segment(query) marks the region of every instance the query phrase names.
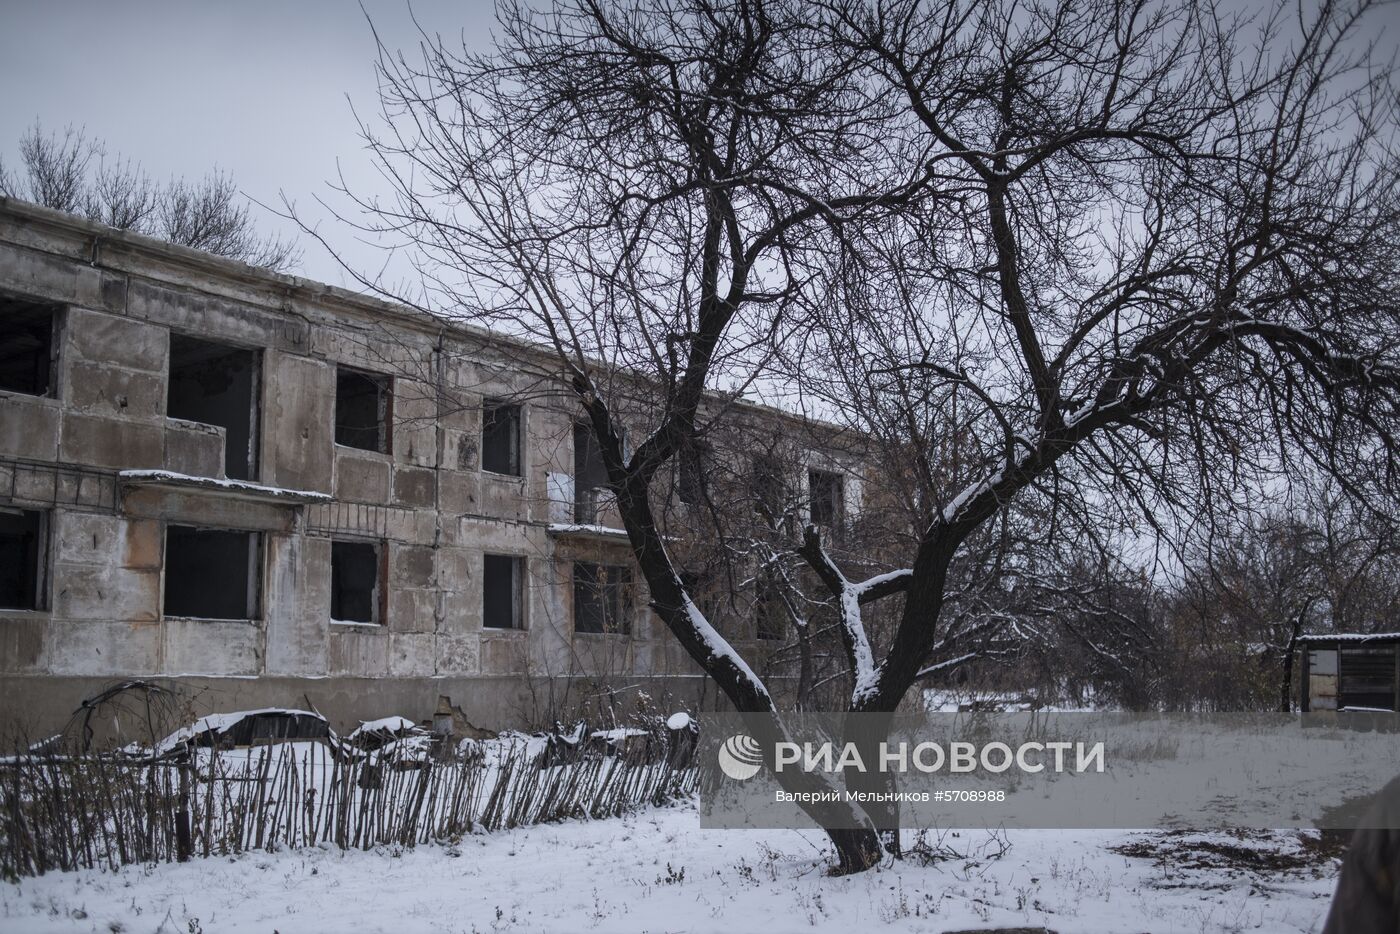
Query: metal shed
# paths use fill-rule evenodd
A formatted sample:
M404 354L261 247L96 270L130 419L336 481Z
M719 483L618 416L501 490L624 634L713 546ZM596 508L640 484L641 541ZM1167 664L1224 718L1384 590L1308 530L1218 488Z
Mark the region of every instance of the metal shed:
M1400 711L1400 632L1369 634L1351 633L1305 634L1296 639L1301 653L1301 712L1332 710Z

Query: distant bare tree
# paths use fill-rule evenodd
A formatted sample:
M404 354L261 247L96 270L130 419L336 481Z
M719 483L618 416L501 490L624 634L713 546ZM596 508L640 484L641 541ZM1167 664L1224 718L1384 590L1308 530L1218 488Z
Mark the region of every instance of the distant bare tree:
M236 258L255 266L276 270L284 270L296 265L298 253L293 243L276 237L259 235L249 214L249 205L230 176L215 169L193 184L182 179L171 182L161 190L155 203L156 235L171 242L218 255Z
M37 123L20 141L19 150L24 174L16 175L0 161L0 190L8 196L22 198L41 205L70 213L84 213L87 206L87 180L90 164L98 154L98 147L86 138L84 133L69 126L62 133L45 135Z
M1164 596L1171 608L1171 622L1189 673L1181 679L1172 701L1183 706L1198 705L1212 709L1292 709L1297 641L1304 631L1378 632L1400 629L1400 540L1394 520L1359 509L1331 483L1302 485L1291 500L1194 545L1182 580Z
M551 347L595 436L655 613L740 711L778 713L765 681L706 618L670 555L656 500L662 470L730 413L711 393L762 389L854 428L909 506L903 553L891 571L840 554L813 528L794 543L831 595L855 713L890 714L929 667L957 657L960 637L1017 605L985 586L982 568L1036 576L1033 543L1082 543L1096 552L1146 526L1167 535L1307 462L1375 505L1393 500L1400 474L1400 317L1395 246L1400 229L1390 72L1351 47L1369 3L1327 4L1295 24L1285 3L1251 26L1205 0L920 3L916 0L650 0L622 5L576 0L541 11L503 3L497 51L481 56L426 35L414 58L381 51L382 125L363 129L394 196L359 200L350 222L415 249L432 303ZM831 832L843 870L866 869L887 853L891 813L870 811L860 832ZM869 606L901 595L888 638L869 627Z
M12 171L0 160L0 193L62 211L80 215L117 229L130 230L276 271L286 271L297 264L300 253L292 242L258 234L247 202L230 176L216 169L194 183L179 178L161 186L153 182L140 165L120 156L108 160L105 146L70 126L61 133L46 133L37 121L19 142L20 168Z
M162 193L139 167L128 160L118 160L110 165L101 158L85 197L82 212L90 219L118 229L152 232L161 228L155 223L162 200ZM164 236L174 242L181 242L170 236Z

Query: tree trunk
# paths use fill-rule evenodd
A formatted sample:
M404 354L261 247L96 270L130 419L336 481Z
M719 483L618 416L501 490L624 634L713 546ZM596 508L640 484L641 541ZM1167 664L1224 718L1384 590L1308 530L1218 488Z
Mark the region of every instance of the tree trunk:
M798 627L799 652L799 674L795 702L796 708L800 711L812 710L813 670L812 650L810 633L807 624Z
M651 592L653 609L693 659L711 676L739 713L758 715L747 726L762 748L775 749L777 740L785 738L780 716L766 687L755 678L730 646L716 647L717 633L702 631L709 623L698 623L683 609L690 599L667 554L650 507L646 484L634 478L628 483L620 465L620 450L604 443L605 455L618 459L608 464L620 514L638 565ZM842 824L859 823L866 812L853 804L801 803L802 810L829 835L837 854L837 874L861 872L878 865L885 852L875 825L854 829L842 829ZM790 771L776 774L781 786L789 792L835 791L834 784L813 774ZM600 439L610 437L605 409L594 411L596 433Z
M1284 713L1292 712L1292 687L1294 667L1293 661L1306 616L1313 602L1310 598L1293 620L1283 665L1280 687L1279 712Z
M878 865L884 854L879 835L870 829L848 830L830 829L826 831L834 846L839 859L834 874L843 875L866 871Z
M1292 703L1293 659L1295 644L1291 639L1283 661L1283 667L1280 685L1280 691L1278 712L1283 713L1291 712Z
M888 740L889 729L893 714L888 712L862 712L852 712L860 721L847 720L842 740L856 747L866 768L865 772L846 772L846 786L849 790L891 796L898 788L897 774L879 768L881 745ZM877 830L880 842L884 851L897 858L903 854L900 839L900 807L896 800L881 801L877 800L859 804ZM861 725L858 730L853 728L855 721Z

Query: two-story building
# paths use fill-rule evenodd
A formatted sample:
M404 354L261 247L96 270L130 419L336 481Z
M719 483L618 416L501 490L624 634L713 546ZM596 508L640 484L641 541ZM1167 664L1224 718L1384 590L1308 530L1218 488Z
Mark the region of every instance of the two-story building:
M570 393L549 378L550 357L524 344L337 288L271 273L12 200L0 199L0 705L8 720L33 734L61 725L84 698L123 678L177 683L195 713L269 706L315 707L337 723L394 713L422 719L449 709L469 724L492 729L546 720L591 693L630 689L694 709L716 702L715 692L649 610L624 537L608 513L603 478ZM795 472L821 522L859 507L859 478L831 456L802 454L800 419L749 405L742 417L766 423L765 436L794 438L778 469ZM789 634L762 609L734 613L720 626L735 642L777 651Z

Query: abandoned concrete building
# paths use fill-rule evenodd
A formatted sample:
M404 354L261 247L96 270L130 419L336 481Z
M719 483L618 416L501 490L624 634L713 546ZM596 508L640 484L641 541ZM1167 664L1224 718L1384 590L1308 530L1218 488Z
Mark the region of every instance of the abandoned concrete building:
M83 699L120 678L153 678L180 685L196 713L268 706L314 706L339 726L392 713L425 719L448 708L476 727L524 725L563 690L643 689L691 708L715 703L715 692L650 611L631 568L630 551L599 490L602 476L568 393L525 386L516 363L530 348L340 289L266 272L12 200L0 199L0 703L31 734L60 725ZM862 477L836 458L795 449L769 470L796 473L817 521L831 523L859 507ZM752 647L782 643L783 621L762 610L724 622L726 636ZM785 437L792 417L750 406L748 417L772 421L766 434Z

